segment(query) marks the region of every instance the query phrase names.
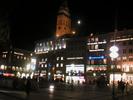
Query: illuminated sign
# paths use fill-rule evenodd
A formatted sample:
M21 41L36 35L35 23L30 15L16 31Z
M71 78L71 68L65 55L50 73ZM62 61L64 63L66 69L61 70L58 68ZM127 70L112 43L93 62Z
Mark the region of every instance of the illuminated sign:
M102 56L91 56L90 55L89 60L97 60L104 59L106 57Z

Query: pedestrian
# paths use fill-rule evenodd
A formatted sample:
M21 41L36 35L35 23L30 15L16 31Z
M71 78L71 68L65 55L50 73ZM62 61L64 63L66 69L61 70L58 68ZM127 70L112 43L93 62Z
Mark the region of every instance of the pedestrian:
M124 93L125 87L125 82L121 81L120 82L120 87L122 95L123 97Z
M129 86L128 88L129 84L127 81L125 85L126 93L128 96L129 92Z
M29 97L31 89L31 81L29 77L26 81L25 86L25 88L26 96Z

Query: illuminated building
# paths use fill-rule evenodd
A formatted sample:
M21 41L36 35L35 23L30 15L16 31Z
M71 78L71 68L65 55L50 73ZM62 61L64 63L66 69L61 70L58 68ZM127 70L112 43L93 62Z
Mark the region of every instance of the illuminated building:
M107 77L107 71L108 67L107 60L106 50L107 44L107 40L104 38L107 37L107 34L95 35L93 33L88 37L87 46L87 55L86 62L87 60L86 65L86 72L87 80L88 82L92 82L96 80L99 76L103 75L103 76Z
M46 79L50 80L59 81L72 82L72 79L76 84L79 80L82 84L83 81L85 81L84 75L85 71L85 56L86 50L85 46L83 46L86 42L85 43L84 39L79 38L71 36L63 36L65 37L61 37L61 38L42 41L39 41L36 43L35 52L37 56L37 74Z
M59 12L57 17L56 34L56 38L51 38L43 40L37 41L36 40L34 52L36 55L37 59L37 63L35 75L36 75L45 79L45 80L52 81L62 81L70 83L74 82L75 83L81 82L80 83L86 82L93 81L100 77L101 76L105 76L106 79L110 80L111 83L112 79L112 66L114 66L109 55L109 49L114 43L114 41L116 42L116 44L120 50L119 51L119 55L120 55L117 59L116 63L115 74L118 77L114 78L117 80L124 79L122 80L127 81L132 84L133 76L133 34L132 36L133 30L128 30L118 31L116 35L116 40L113 41L114 33L115 32L111 32L102 34L98 33L98 34L93 33L87 36L82 37L77 35L71 31L71 22L67 6L63 4L59 10L60 14ZM65 23L69 23L68 27Z
M71 83L73 82L76 83L78 82L83 83L85 80L84 74L85 72L85 58L86 48L82 45L86 45L86 43L84 39L74 36L74 35L71 30L71 22L69 10L67 6L67 2L65 1L61 6L58 13L57 17L56 34L56 38L48 39L40 41L37 41L35 47L35 53L37 56L37 64L36 75L39 75L39 77L42 77L47 80L52 81L50 80L59 81L63 81Z
M67 4L67 0L65 0L65 1L61 6L58 12L57 20L56 31L56 37L60 37L66 34L73 34L71 31L71 20L69 10Z
M113 39L113 36L114 32L112 32L108 33L108 34L110 38L110 42L108 46L107 47L108 49L110 45L111 46L114 42L114 41L117 43L115 43L119 49L119 55L116 61L115 75L115 79L116 81L120 80L118 81L122 80L129 83L130 84L132 84L133 76L133 30L132 29L126 30L118 31L116 35L116 40ZM112 81L112 73L110 76L110 81ZM112 65L111 67L111 69L113 65L111 64Z
M32 54L31 56L32 52L20 49L13 49L9 52L7 51L2 51L4 52L0 53L0 62L1 60L0 65L0 74L4 76L13 76L22 77L26 77L27 74L28 76L35 70L32 70L30 74L30 72L30 71L26 69L27 68L27 64L31 63L32 58L34 58ZM33 66L32 64L31 67Z

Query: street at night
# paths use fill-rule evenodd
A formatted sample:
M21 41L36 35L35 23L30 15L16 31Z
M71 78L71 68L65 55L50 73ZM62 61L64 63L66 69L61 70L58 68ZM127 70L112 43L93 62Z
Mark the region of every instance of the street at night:
M44 88L40 89L37 91L35 91L31 92L30 96L29 96L28 100L39 100L43 99L48 100L112 100L111 91L111 89L107 87L103 88L99 88L95 86L91 85L90 86L75 87L71 90L72 89L56 89L52 92L49 91L48 88ZM12 91L4 90L0 90L0 98L1 98L0 100L23 100L27 99L26 96L25 92L23 91ZM132 94L131 94L127 96L128 95L121 96L120 94L117 100L131 100L133 96Z
M1 4L0 11L0 100L131 100L133 97L133 14L132 3L127 1L122 2L110 0L66 0L35 0L37 1L31 0L2 0L0 3Z

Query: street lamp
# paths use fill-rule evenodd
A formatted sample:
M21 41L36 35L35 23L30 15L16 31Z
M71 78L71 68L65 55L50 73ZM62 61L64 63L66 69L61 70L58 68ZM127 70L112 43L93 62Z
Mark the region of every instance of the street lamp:
M115 82L114 84L115 78L115 74L114 76L115 72L114 74L114 69L116 65L115 61L115 57L116 58L120 55L118 54L119 48L116 46L114 45L110 47L110 52L109 56L110 56L112 61L114 61L113 74L113 81L112 92L112 96L113 100L115 100Z

